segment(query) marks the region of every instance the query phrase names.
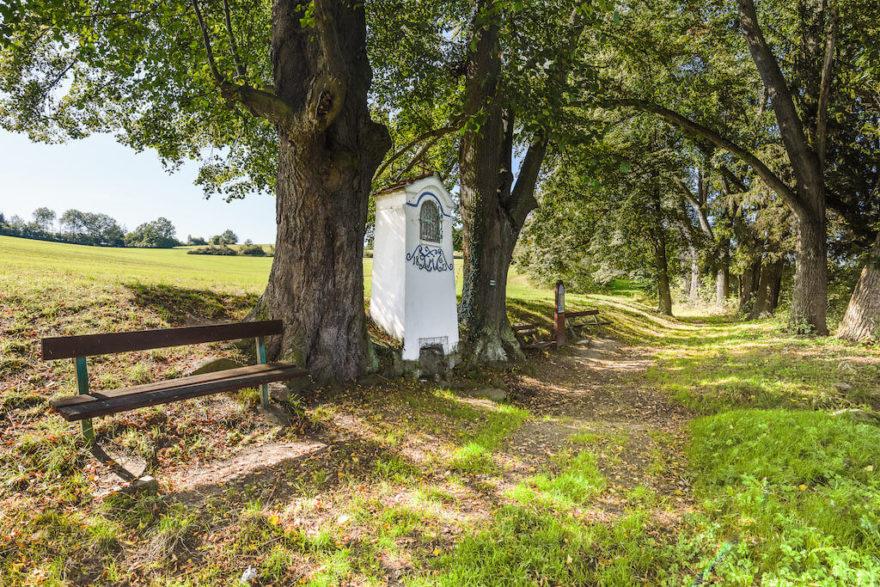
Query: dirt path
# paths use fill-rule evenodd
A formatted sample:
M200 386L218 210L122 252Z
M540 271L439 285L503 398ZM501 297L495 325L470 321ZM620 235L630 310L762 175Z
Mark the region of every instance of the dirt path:
M690 485L684 474L683 451L686 439L686 425L692 416L681 406L673 403L653 387L645 373L654 363L655 349L644 347L626 347L609 338L594 338L589 345L566 347L563 352L550 354L546 361L540 363L534 376L520 378L512 383L511 399L529 409L533 416L509 441L507 451L519 466L512 469L507 483L513 483L543 465L554 455L573 448L572 436L588 434L586 446L598 452L598 465L608 482L609 489L603 493L597 506L597 517L604 518L619 513L624 501L621 494L639 485L648 488L674 508L686 510L690 505Z

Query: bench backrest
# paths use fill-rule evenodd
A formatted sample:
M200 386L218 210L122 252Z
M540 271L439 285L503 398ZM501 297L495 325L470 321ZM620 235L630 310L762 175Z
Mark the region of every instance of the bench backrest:
M592 310L578 311L566 312L565 314L567 318L574 318L578 317L598 315L600 310L594 309Z
M51 337L42 339L42 359L48 360L90 356L195 344L210 342L277 335L282 333L283 327L281 320L264 321L148 330L61 337Z

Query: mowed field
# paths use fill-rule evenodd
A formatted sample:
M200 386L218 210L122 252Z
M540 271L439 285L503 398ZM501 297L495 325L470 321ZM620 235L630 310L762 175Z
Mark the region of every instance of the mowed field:
M506 369L467 369L445 384L374 376L341 389L318 389L275 400L272 415L260 412L255 389L146 409L96 420L101 460L84 445L78 427L48 412L47 401L75 393L72 361L41 362L38 343L42 336L149 328L242 319L264 289L271 258L188 256L184 250L103 249L0 237L0 584L236 584L243 576L253 584L575 585L690 584L695 581L731 584L877 584L880 580L880 426L880 348L788 335L774 319L745 323L704 308L675 307L677 318L659 317L633 284L620 283L605 293L568 292L574 308L598 307L613 324L584 344L529 356L525 362ZM132 353L88 360L93 388L106 389L184 375L208 356L253 361L247 351L226 343ZM550 326L553 293L513 273L508 287L511 318ZM158 492L126 493L119 468L159 479ZM364 259L368 299L371 259Z

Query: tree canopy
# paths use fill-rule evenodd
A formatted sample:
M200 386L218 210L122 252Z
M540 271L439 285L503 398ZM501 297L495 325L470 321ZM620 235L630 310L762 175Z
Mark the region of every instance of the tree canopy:
M42 141L64 141L103 131L136 150L154 149L170 171L189 159L201 163L198 181L206 192L233 199L261 191L279 196L279 235L272 279L258 311L282 313L292 302L289 275L317 275L326 267L352 266L336 257L363 246L369 191L424 170L437 170L458 187L465 283L459 317L480 358L500 361L520 356L506 317L504 284L512 259L540 279L566 276L593 288L615 275L635 275L653 281L660 311L671 312L673 297L737 306L746 318L787 306L793 327L824 334L840 288L851 291L880 229L880 30L873 1L633 0L583 2L374 0L354 6L330 0L122 2L111 0L7 2L0 13L0 126ZM308 357L322 345L314 323L287 316L298 335L283 344ZM353 308L343 319L362 323L356 284L334 278ZM346 347L358 366L345 368L346 378L369 364L363 336ZM72 235L86 232L81 218L59 219Z

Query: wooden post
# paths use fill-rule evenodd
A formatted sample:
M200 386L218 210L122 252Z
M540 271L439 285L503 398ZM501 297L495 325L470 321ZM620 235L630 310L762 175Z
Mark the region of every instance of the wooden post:
M84 395L89 393L89 387L87 366L85 357L76 357L74 360L76 368L76 373L78 389L79 394ZM84 437L88 445L92 446L96 442L92 420L91 418L83 419L81 423Z
M558 348L562 346L566 343L565 306L565 287L562 280L558 280L555 287L554 325L555 337L555 342Z
M266 352L263 337L256 337L256 346L257 360L259 364L266 364ZM269 404L268 384L261 384L261 404L263 408L267 408Z

